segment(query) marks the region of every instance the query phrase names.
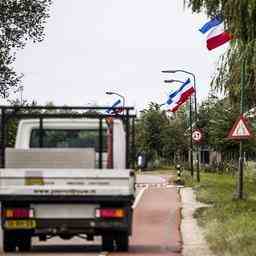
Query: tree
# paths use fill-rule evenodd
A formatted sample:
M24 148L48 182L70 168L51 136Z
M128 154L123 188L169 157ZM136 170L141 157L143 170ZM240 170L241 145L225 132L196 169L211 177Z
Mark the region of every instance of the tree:
M256 0L184 0L184 5L191 7L193 12L205 12L209 17L213 17L219 15L223 18L227 30L234 36L234 40L231 42L229 50L221 57L219 66L212 84L213 88L226 93L230 98L232 105L235 105L238 101L240 93L240 66L242 59L246 58L246 83L245 94L247 106L247 110L256 104L256 48Z
M204 139L205 143L213 149L217 151L225 153L229 152L233 152L237 151L237 144L231 140L227 140L227 136L229 131L236 119L237 115L237 110L233 109L230 104L229 98L219 99L211 94L207 101L203 102L199 110L199 124L204 133Z
M230 159L234 160L234 156L237 161L238 157L238 143L233 140L227 140L228 133L234 124L238 116L238 109L232 107L228 96L223 99L218 99L215 95L211 94L207 100L202 103L199 109L199 113L198 117L199 119L198 123L198 127L203 130L204 138L204 144L209 146L212 149L222 153L223 159ZM254 138L244 142L245 150L247 152L254 153L256 144L256 140Z
M154 103L150 103L148 109L144 109L141 113L140 119L138 121L136 125L136 137L137 147L138 151L142 151L146 153L148 160L154 160L161 156L162 152L162 143L161 136L162 130L165 125L167 120L164 114L160 109L159 105Z
M22 75L16 73L13 67L13 64L15 60L15 52L19 49L24 48L28 40L32 40L34 42L39 42L43 40L44 36L44 26L49 15L49 11L51 0L1 0L0 3L0 96L4 97L8 97L11 92L15 92L21 81Z
M168 123L162 133L163 147L163 155L164 159L168 162L171 160L172 163L178 162L180 163L188 160L189 138L190 135L189 130L186 113L184 108L182 108L175 114L174 118L170 119Z
M17 118L9 118L4 122L6 122L5 125L7 126L7 130L8 130L6 142L8 144L5 146L10 147L14 147L15 143L16 135L19 119ZM26 100L19 101L21 100L17 98L13 100L8 100L9 104L12 106L22 106L27 107L31 106L35 106L38 104L34 100L30 102ZM13 111L16 113L22 113L22 111L17 108L17 109ZM34 111L32 110L30 110L31 114L32 112L34 113L39 112L36 110ZM0 112L0 116L1 118L1 114ZM12 113L8 113L6 114L10 114ZM0 133L1 135L1 130Z
M167 117L166 112L162 110L158 104L154 103L150 103L148 108L143 110L136 124L136 147L139 152L145 152L148 161L161 160L165 162L169 163L175 159L180 157L188 152L188 139L186 135L186 129L187 129L185 113L184 111L178 111L175 118L171 118Z

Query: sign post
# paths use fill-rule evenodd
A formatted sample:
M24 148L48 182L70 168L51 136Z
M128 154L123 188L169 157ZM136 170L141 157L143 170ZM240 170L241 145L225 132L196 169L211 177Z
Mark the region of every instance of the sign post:
M231 139L235 140L239 140L240 144L239 149L239 169L237 187L237 193L236 195L237 199L243 199L243 169L244 165L243 146L243 140L252 138L253 137L252 132L249 125L249 121L245 118L243 114L241 114L233 126L228 135L228 138Z
M197 173L196 171L197 175L197 181L200 182L200 178L199 163L199 145L202 141L203 137L203 133L202 130L197 128L198 129L195 129L192 133L192 138L194 142L194 143L198 144L196 145L197 149L197 152L196 150L197 154L196 161L197 169L196 167Z

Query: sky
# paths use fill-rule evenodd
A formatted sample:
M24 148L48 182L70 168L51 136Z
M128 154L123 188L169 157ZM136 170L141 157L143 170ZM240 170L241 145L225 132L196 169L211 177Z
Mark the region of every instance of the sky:
M197 99L201 101L206 98L209 91L209 85L216 68L218 59L225 50L225 46L210 52L206 49L206 38L198 30L208 19L202 14L192 14L191 10L183 8L183 1L179 0L67 0L54 0L51 9L51 16L46 26L45 33L45 41L35 44L29 43L24 50L18 51L15 65L16 71L24 74L23 83L24 89L22 98L30 101L34 100L41 105L51 101L56 105L109 105L117 99L115 95L110 96L105 94L106 91L114 91L125 96L127 106L134 106L139 110L143 109L151 102L161 103L165 101L169 91L177 88L178 84L164 84L163 79L173 79L186 80L187 76L181 73L164 75L160 70L173 69L182 69L192 72L196 75Z

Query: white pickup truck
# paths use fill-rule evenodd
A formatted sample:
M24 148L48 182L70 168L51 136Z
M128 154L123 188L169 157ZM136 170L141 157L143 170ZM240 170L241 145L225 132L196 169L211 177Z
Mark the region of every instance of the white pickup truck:
M1 157L4 168L0 169L0 199L2 206L3 249L5 252L20 251L29 251L31 247L31 240L35 235L40 241L45 241L55 236L59 236L63 239L70 239L75 236L91 240L98 236L102 236L102 251L127 251L129 246L129 237L132 232L132 207L135 191L135 176L133 170L128 169L129 165L127 156L129 147L125 144L131 140L131 136L127 138L127 134L131 129L129 123L129 114L110 117L110 122L104 114L98 114L92 118L86 114L56 114L42 113L43 107L39 109L41 114L34 114L31 109L22 108L18 110L13 108L2 107ZM15 148L6 148L8 129L13 116L15 121L19 118L15 144Z

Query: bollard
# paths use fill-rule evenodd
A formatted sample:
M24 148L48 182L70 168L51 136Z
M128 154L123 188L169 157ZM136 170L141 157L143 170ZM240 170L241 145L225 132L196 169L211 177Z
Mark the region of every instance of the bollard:
M177 164L176 166L177 172L177 177L175 183L178 185L184 185L184 183L181 178L182 170L182 169L181 165Z
M180 181L181 181L181 171L179 169L177 172L177 182Z

